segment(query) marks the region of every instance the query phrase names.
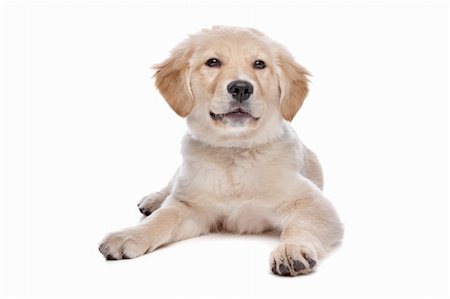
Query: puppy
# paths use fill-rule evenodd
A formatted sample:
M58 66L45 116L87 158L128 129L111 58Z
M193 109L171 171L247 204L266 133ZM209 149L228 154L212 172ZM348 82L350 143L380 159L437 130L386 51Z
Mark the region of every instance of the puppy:
M99 249L106 259L125 259L138 257L165 244L220 230L238 233L259 233L274 229L281 232L281 243L270 255L270 267L273 273L284 276L293 276L311 273L325 254L342 239L343 229L335 210L327 198L322 194L323 180L321 167L315 154L301 142L289 124L300 108L308 92L308 72L281 46L258 31L253 29L220 26L205 30L191 36L175 48L168 59L156 66L156 86L171 108L179 115L186 118L189 130L182 142L183 163L167 186L160 191L146 196L138 205L141 212L148 216L139 225L108 234L101 243Z

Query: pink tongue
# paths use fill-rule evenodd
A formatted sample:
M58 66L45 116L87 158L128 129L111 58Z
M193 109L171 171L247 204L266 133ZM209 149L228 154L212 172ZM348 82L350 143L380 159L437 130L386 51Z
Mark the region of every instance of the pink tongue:
M245 117L249 116L249 114L239 111L241 112L231 112L226 115L229 117L238 118Z
M231 111L230 114L235 114L237 113L248 114L242 110L238 109L240 110Z

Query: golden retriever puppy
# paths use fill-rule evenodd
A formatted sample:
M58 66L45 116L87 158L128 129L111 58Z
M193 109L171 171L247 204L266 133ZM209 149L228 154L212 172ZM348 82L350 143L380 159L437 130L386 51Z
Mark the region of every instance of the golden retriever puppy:
M281 243L270 255L270 267L273 273L284 276L293 276L310 273L325 254L342 239L343 233L342 225L332 205L322 192L323 181L321 167L315 154L301 142L289 124L300 108L308 92L308 72L281 46L257 30L244 28L217 26L191 36L175 48L168 59L156 66L156 86L171 108L179 115L186 118L189 130L182 142L183 163L167 186L161 191L145 197L138 205L142 213L148 216L139 225L108 234L98 247L106 259L123 259L134 258L154 250L162 245L214 231L222 230L238 233L259 233L271 230L281 231Z

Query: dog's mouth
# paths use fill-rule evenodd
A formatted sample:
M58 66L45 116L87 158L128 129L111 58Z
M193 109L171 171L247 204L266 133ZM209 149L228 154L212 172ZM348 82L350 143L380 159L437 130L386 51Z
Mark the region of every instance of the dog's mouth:
M216 114L212 112L209 113L211 118L214 120L219 121L226 119L229 119L235 121L240 121L248 119L252 119L257 120L258 118L252 116L251 113L240 108L239 108L223 114Z

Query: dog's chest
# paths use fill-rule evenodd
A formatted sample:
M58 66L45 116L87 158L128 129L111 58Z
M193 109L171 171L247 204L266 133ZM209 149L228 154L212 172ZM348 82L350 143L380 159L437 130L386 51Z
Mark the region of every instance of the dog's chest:
M220 197L230 198L253 195L257 194L263 187L269 175L272 161L267 155L250 150L230 150L229 152L223 151L211 155L203 160L199 165L199 171L206 173L203 177L204 181L203 187Z
M194 146L190 151L185 151L185 161L180 176L179 191L195 205L217 216L225 230L239 232L259 232L269 228L273 216L278 207L284 200L289 199L292 192L291 184L296 174L295 165L292 161L295 151L285 147L267 145L269 146L252 149L212 149L198 146Z
M201 153L195 160L191 160L187 165L185 180L189 183L191 191L198 191L209 196L217 201L228 203L234 201L240 202L257 199L262 200L267 197L273 196L274 193L279 193L286 189L284 185L289 182L289 177L293 173L286 165L286 156L281 154L272 148L264 148L260 149L223 149Z
M209 173L205 179L207 183L206 187L212 196L211 198L214 202L214 208L220 216L222 226L224 230L241 233L257 233L269 229L270 225L270 214L272 213L273 207L269 200L273 193L272 175L275 170L271 166L274 161L262 152L246 151L232 152L232 155L219 155L212 164L208 165Z

